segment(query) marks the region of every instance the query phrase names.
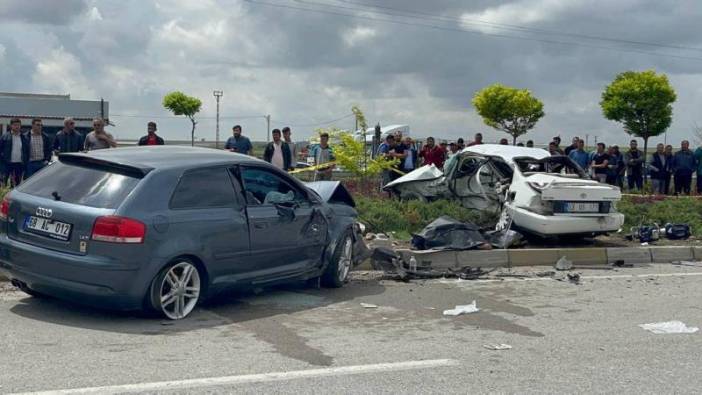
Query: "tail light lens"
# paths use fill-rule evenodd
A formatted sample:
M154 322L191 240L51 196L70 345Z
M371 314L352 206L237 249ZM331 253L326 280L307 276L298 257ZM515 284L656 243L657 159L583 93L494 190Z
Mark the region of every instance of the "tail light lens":
M127 243L136 244L143 243L146 231L146 227L142 222L129 218L117 216L104 216L96 219L92 232L92 240L114 243Z
M0 219L3 220L7 220L9 213L9 211L10 201L8 197L5 197L2 202L0 206Z

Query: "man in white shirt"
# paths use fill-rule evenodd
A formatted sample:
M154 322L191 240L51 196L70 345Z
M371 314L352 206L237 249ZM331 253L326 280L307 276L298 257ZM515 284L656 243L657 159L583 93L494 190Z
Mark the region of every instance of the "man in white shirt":
M264 160L278 168L285 171L291 169L291 156L288 144L281 139L281 131L275 128L272 132L273 141L268 144L264 152Z

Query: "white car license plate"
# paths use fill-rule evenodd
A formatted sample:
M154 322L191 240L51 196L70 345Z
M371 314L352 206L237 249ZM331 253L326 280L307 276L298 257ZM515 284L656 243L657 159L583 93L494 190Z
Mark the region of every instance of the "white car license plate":
M599 203L595 202L570 202L565 205L566 212L571 213L595 213L599 212Z
M69 239L71 228L71 224L61 222L39 217L32 216L28 216L25 221L25 229L34 232L64 241Z

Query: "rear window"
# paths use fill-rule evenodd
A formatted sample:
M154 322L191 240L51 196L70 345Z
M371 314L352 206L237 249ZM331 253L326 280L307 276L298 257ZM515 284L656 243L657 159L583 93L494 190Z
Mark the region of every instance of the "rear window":
M18 187L18 191L43 198L58 200L69 203L99 208L114 209L125 199L138 183L140 179L93 168L70 165L58 162L51 165L30 178Z

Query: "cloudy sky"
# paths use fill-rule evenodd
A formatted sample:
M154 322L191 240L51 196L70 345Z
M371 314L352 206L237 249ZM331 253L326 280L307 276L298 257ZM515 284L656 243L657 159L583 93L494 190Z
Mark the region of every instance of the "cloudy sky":
M619 143L627 140L619 125L603 119L598 103L603 87L621 71L651 69L666 73L678 94L668 141L691 137L694 123L702 124L702 34L699 23L702 18L702 2L693 0L381 0L0 0L0 91L71 94L74 99L108 99L114 134L123 139L143 135L147 120L158 120L163 137L182 140L190 134L188 121L171 117L160 105L167 91L180 90L203 99L197 136L214 140L215 133L213 88L224 90L221 106L223 135L229 135L232 124L240 123L255 140L265 139L266 127L263 115L271 114L273 128L291 124L296 137L309 136L316 126L354 127L349 108L356 103L364 109L370 124L409 124L415 136L433 135L453 139L483 131L491 141L502 135L486 127L469 104L474 91L494 82L527 88L544 101L546 115L528 136L541 143L557 133L567 139L576 135Z

